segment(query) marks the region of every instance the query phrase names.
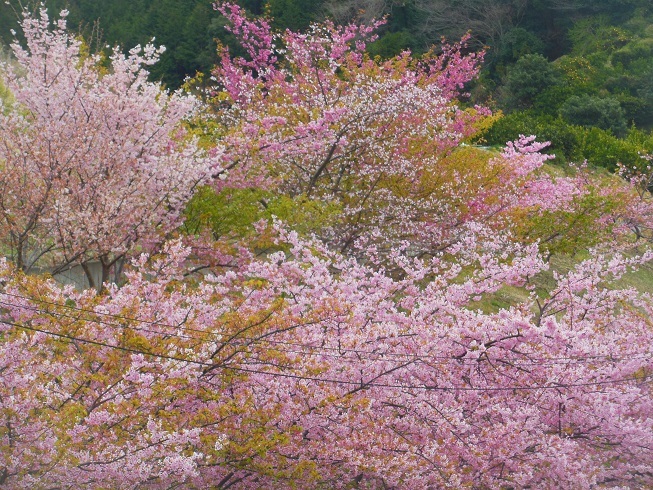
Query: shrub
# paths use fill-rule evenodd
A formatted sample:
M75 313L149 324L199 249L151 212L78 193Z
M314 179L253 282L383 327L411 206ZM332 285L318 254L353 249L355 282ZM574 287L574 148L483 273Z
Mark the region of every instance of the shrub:
M618 164L622 164L630 168L641 166L642 162L640 155L641 147L635 143L630 141L617 138L608 132L595 127L586 130L582 132L581 151L583 158L588 160L592 164L606 168L610 170L616 170Z
M555 162L562 163L569 161L580 162L587 160L590 164L611 170L615 170L620 162L629 167L640 166L642 162L640 153L653 151L653 138L643 131L631 130L627 139L621 139L615 136L609 131L595 127L587 128L570 124L559 118L537 115L531 112L515 112L497 120L483 136L484 140L491 145L498 145L502 141L516 138L521 134L535 134L539 141L548 141L552 144L545 151L550 154L555 154Z
M506 83L507 95L507 102L514 104L518 107L527 107L531 106L536 96L549 87L558 84L561 78L555 67L544 57L538 54L531 54L521 57L507 75Z
M497 54L497 61L500 63L512 63L527 55L541 55L544 53L545 45L535 34L523 28L513 28L502 38L501 46Z
M504 141L518 138L520 134L532 134L537 135L539 141L550 141L550 145L545 151L550 154L555 154L558 163L577 159L580 155L580 129L570 125L560 119L549 116L536 115L531 112L515 112L500 119L483 135L488 144L497 145Z
M568 123L590 127L597 127L601 129L610 130L617 136L621 136L625 135L627 129L625 113L618 100L611 98L603 98L587 95L572 96L564 103L560 109L560 114Z
M612 54L612 64L621 64L624 68L628 68L635 60L650 58L653 53L653 39L641 39L630 43L623 48Z

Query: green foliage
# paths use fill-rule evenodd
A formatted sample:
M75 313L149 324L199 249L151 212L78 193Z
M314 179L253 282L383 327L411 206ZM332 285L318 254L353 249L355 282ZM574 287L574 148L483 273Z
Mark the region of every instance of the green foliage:
M497 120L483 136L484 140L490 145L501 145L505 142L517 139L521 133L527 135L536 134L539 141L550 141L551 145L545 152L556 155L555 162L561 163L569 161L580 162L586 160L593 165L615 171L619 163L630 167L642 165L641 152L653 152L653 136L649 133L639 130L630 130L625 139L618 138L609 131L595 127L588 128L570 124L560 118L528 112L515 112Z
M415 50L416 42L413 36L407 31L400 31L387 33L379 38L378 40L368 46L368 51L372 57L379 56L382 58L387 59L397 55L406 49Z
M584 18L578 21L569 31L568 36L572 43L572 52L576 55L585 55L597 52L611 52L624 46L630 39L630 35L626 30L612 25L608 16L603 15Z
M218 193L211 187L202 187L189 203L185 212L186 219L182 229L185 233L196 234L208 229L217 237L248 237L254 230L253 225L262 220L269 222L274 218L281 220L300 233L308 234L319 231L328 223L333 223L340 210L336 204L309 199L304 196L291 197L283 195L278 195L259 189L226 189Z
M0 69L0 103L7 105L11 105L14 99L10 91L3 82L2 77L2 72ZM0 43L0 63L10 62L10 57L8 51Z
M581 138L578 129L557 118L547 115L537 115L532 112L514 112L496 121L493 125L483 136L487 143L493 145L502 145L507 141L516 140L520 134L527 135L533 134L537 135L539 141L548 141L552 144L544 151L556 155L555 161L559 163L576 160L581 157L580 148Z
M269 0L266 5L266 10L273 19L273 25L279 29L288 28L295 31L304 29L312 22L316 21L318 12L321 4L321 0Z
M643 77L641 85L637 88L637 92L638 96L642 99L647 106L653 109L653 64ZM653 110L650 111L653 112Z
M510 30L501 40L501 45L498 52L496 61L501 64L513 63L527 55L542 55L545 51L545 44L532 32L521 27L517 27Z
M259 201L265 197L264 191L252 189L231 191L218 194L210 187L203 187L195 195L189 203L185 211L186 220L183 227L185 232L195 234L207 228L211 230L216 238L233 234L244 237L248 228L262 218L262 207Z
M181 37L174 53L174 58L180 70L183 75L194 75L198 72L208 73L210 69L217 62L215 39L224 33L224 29L216 31L211 22L213 15L213 9L209 3L198 3L193 9L183 27Z
M506 86L507 92L506 96L507 102L521 108L530 107L538 95L544 90L554 85L558 84L561 80L560 74L554 66L543 56L538 54L529 54L520 58L510 70L506 78Z
M642 160L640 157L641 147L633 142L615 137L610 132L594 127L581 131L581 140L580 145L583 158L596 165L615 171L619 163L631 168L642 166Z
M560 58L554 62L558 70L563 73L564 81L564 85L569 87L571 92L578 95L595 90L597 82L601 77L601 71L602 67L598 67L589 62L587 58L578 56L569 56L567 55Z
M625 113L618 100L611 98L602 98L591 96L586 94L579 96L573 96L566 100L560 109L560 114L565 120L571 124L589 127L597 127L606 130L611 130L615 135L620 136L626 135L627 127Z
M530 111L534 114L545 116L551 116L556 119L562 106L566 100L582 91L570 84L561 84L559 85L554 85L544 89L534 98Z
M18 30L18 25L17 18L12 12L10 7L2 2L0 2L0 46L9 45L13 38L10 32L12 30Z
M648 101L644 98L627 93L615 93L614 97L619 103L624 111L626 119L629 123L633 123L640 126L650 127L650 124L653 123L653 108L652 101Z
M595 193L591 193L575 199L569 209L539 212L525 220L520 229L523 239L530 241L539 241L542 252L549 256L562 255L572 256L602 242L611 234L610 226L597 227L596 222L616 207L617 203L609 197L599 195Z
M612 63L616 65L620 64L623 68L627 69L631 67L635 61L643 59L649 60L653 54L653 38L648 38L644 39L639 39L629 43L626 46L612 54Z
M12 103L13 99L13 98L10 92L0 79L0 107L8 105ZM1 109L0 112L2 112Z
M1 79L0 82L0 100L3 104L8 103L6 102L10 100L10 93L6 86L3 83Z
M265 6L266 4L265 0L241 0L239 3L240 5L255 15L260 15L264 13Z

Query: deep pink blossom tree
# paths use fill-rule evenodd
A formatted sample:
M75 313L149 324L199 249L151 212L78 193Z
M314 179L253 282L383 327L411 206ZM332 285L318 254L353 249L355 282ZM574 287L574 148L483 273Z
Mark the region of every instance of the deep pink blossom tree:
M181 124L194 110L196 102L188 96L164 92L159 84L148 82L146 66L156 62L159 52L151 45L133 48L127 56L114 49L105 69L100 57L83 54L82 43L66 30L64 13L52 28L46 12L42 10L38 19L27 15L22 23L26 44L25 49L17 42L12 46L16 61L2 65L1 75L14 101L0 109L0 233L3 246L21 269L28 270L35 265L48 265L57 269L70 264L86 264L91 261L101 261L105 280L110 266L136 247L145 246L179 224L179 216L194 188L206 175L205 159L194 141L185 135Z
M447 239L436 236L462 215L461 209L441 209L445 199L439 199L430 184L451 170L440 165L440 159L476 130L473 123L489 113L482 108L460 109L455 99L466 83L476 76L481 55L463 53L463 45L446 46L443 54L414 58L408 52L385 62L371 59L365 54L365 45L378 25L337 27L330 23L312 27L307 33L290 32L274 33L266 20L248 20L240 7L227 3L217 7L231 22L231 31L241 39L248 58L232 58L225 49L214 74L217 84L214 93L218 118L223 127L223 140L227 148L216 165L215 174L227 178L217 181L217 188L261 186L298 198L330 202L342 208L335 222L315 232L342 250L356 248L359 238L368 241L380 233L397 241L409 238L423 242L427 249L435 248Z

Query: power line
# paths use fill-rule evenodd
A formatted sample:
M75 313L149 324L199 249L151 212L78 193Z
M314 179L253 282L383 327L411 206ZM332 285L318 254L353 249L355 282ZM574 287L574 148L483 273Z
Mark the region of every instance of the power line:
M24 325L19 324L5 320L0 320L0 322L22 329L41 333L60 338L113 349L131 353L153 356L154 357L169 360L179 361L204 366L204 367L213 365L212 364L179 357L140 350L127 347L114 345L61 333L54 332L32 326Z
M369 360L382 360L386 357L394 357L406 360L415 360L426 359L430 362L444 361L454 361L458 363L476 363L482 359L462 358L456 358L452 356L439 356L431 354L384 352L337 347L322 346L261 338L238 337L234 340L242 341L242 343L215 341L233 347L246 347L263 342L271 344L284 345L301 348L309 350L295 351L286 349L259 347L259 348L281 352L308 355L318 355L314 351L338 352L335 354L318 354L324 356L342 359L344 354L354 354ZM647 352L623 357L615 357L611 355L574 356L567 357L563 356L544 358L509 359L503 358L489 358L486 360L523 364L544 365L578 363L586 361L603 362L617 362L626 360L651 358L652 353ZM126 321L162 327L199 333L206 335L221 337L219 333L177 325L178 326L163 323L96 311L34 298L3 292L4 295L73 310L92 315L101 315ZM160 335L204 342L206 339L174 333L156 331L127 325L108 322L96 318L82 320L117 328L145 332ZM77 317L34 307L0 301L0 304L26 309L30 311L79 320Z
M264 342L272 344L287 345L315 350L333 351L338 352L337 357L341 357L343 353L347 353L378 356L399 357L405 359L427 358L430 360L437 359L452 360L452 356L436 356L432 354L383 352L337 347L320 346L262 338L238 337L237 339L249 343L239 344L220 341L221 343L239 347L247 346L257 342ZM4 295L73 310L94 315L106 316L129 322L134 322L144 324L217 336L222 336L218 333L179 325L172 325L156 321L142 319L107 313L25 296L4 292ZM510 359L496 358L496 360L508 360L512 362L530 362L537 364L555 361L562 363L569 361L599 360L604 359L608 362L615 362L637 358L647 358L653 355L650 351L643 353L636 353L635 358L631 355L624 357L615 357L610 354L597 354L589 356L564 356L540 358L516 359ZM205 340L197 337L187 336L171 333L153 331L127 325L113 323L97 319L84 319L84 320L118 328L142 331L159 335L165 335L196 340ZM75 317L61 313L57 313L32 307L27 307L13 303L2 303L11 306L28 309L41 313L71 318ZM455 358L457 362L466 361L477 363L478 359Z
M324 378L288 373L278 373L228 365L223 365L173 356L104 343L71 335L54 332L32 326L24 325L4 320L3 323L22 329L41 333L60 338L147 356L197 365L212 370L218 368L244 373L314 382L356 387L357 389L378 388L386 388L412 390L439 391L503 392L516 391L532 391L554 389L558 390L575 387L583 387L613 385L636 381L642 383L651 381L652 375L637 377L628 377L612 380L594 381L574 383L559 383L535 386L501 386L479 387L462 387L452 386L395 384L346 380L331 378ZM376 376L372 379L377 379L387 373L383 373Z
M145 320L114 314L76 307L71 305L62 304L37 298L33 298L16 294L6 292L2 292L0 295L4 295L30 301L35 301L40 303L81 312L96 315L104 316L131 322L143 323L155 326L174 329L180 329L204 334L209 333L203 330L195 329L181 325L173 325L155 321ZM102 321L98 321L98 323L103 323Z
M91 323L95 323L111 327L125 329L125 330L130 329L136 331L140 331L159 335L172 336L189 340L202 340L200 338L186 335L174 334L142 328L132 327L120 324L107 322L99 319L82 318L83 321ZM46 314L54 317L63 318L67 318L78 321L80 318L63 313L57 313L47 310L40 309L32 306L21 305L0 301L0 305L1 305L19 308L41 314Z

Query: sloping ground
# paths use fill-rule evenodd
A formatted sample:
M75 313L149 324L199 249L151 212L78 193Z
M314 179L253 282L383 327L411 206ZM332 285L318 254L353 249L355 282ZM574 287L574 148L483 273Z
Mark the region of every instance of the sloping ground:
M511 306L526 301L529 297L530 292L525 288L520 288L512 286L505 286L490 297L485 298L477 303L478 308L487 313L494 313ZM551 291L555 286L554 273L563 274L573 269L575 265L585 258L587 254L578 254L574 256L559 255L551 258L549 270L539 273L532 281L538 291ZM620 279L609 284L612 289L633 288L644 294L653 294L653 264L642 265L637 271L627 273Z

